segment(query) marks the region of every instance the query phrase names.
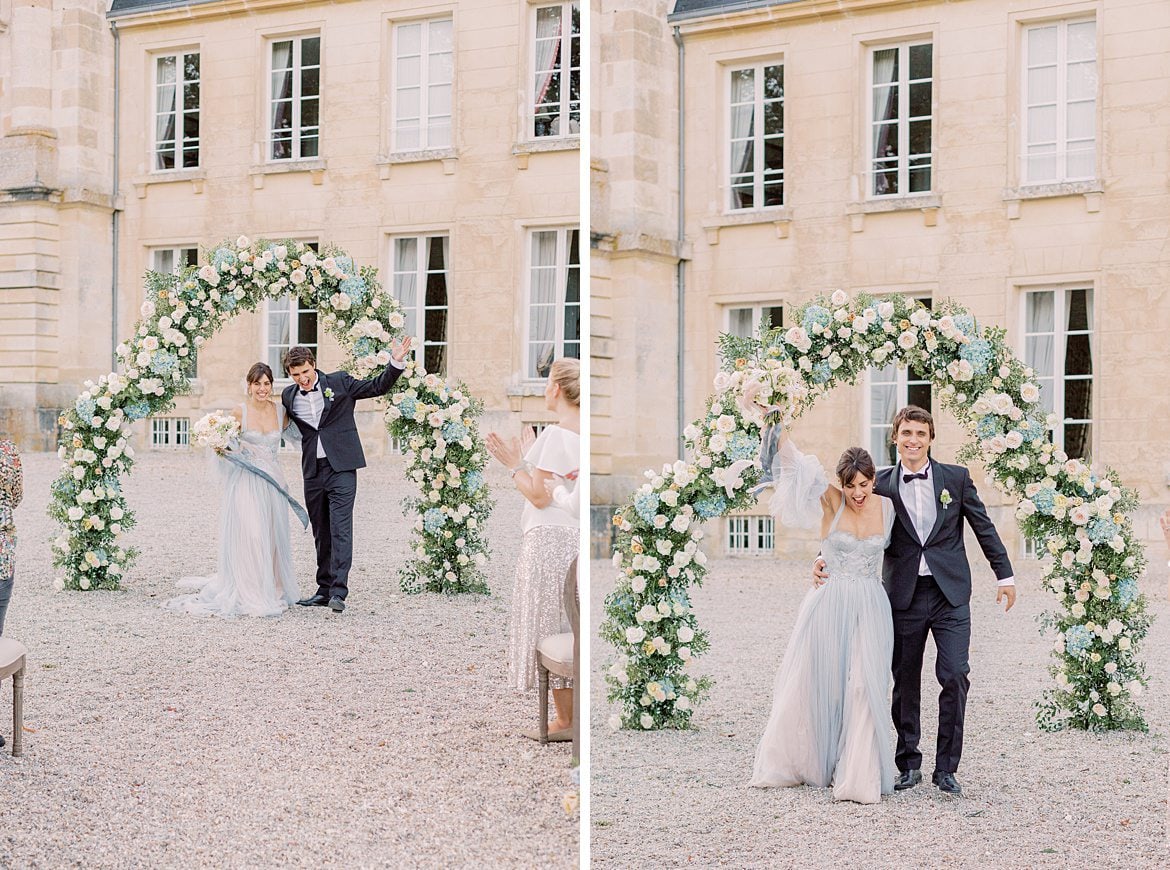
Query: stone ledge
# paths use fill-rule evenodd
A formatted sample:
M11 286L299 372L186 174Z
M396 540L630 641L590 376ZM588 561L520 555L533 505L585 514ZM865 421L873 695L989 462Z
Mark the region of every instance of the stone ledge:
M1100 211L1104 192L1104 182L1100 179L1082 181L1027 185L1004 189L1003 198L1008 219L1019 219L1021 211L1021 202L1028 200L1035 200L1077 196L1084 196L1086 213L1095 213Z
M538 153L546 153L570 151L580 151L581 141L578 133L563 137L544 137L537 139L520 141L513 144L512 155L517 159L517 168L523 170L527 169L530 155Z
M701 223L708 245L719 245L719 234L722 229L731 227L773 224L776 230L777 238L784 239L788 238L793 214L790 206L774 206L762 208L731 211L703 218Z
M307 159L271 161L252 165L248 172L252 179L254 189L263 189L265 176L302 173L310 174L313 185L322 185L324 173L328 165L324 158L309 158Z
M161 184L180 183L184 182L191 183L195 193L202 193L204 183L206 179L206 170L202 168L187 168L172 170L161 170L134 178L131 183L138 199L146 198L150 186Z
M388 180L391 173L391 167L395 165L424 163L431 162L441 162L444 175L454 175L458 159L457 148L443 148L441 149L428 149L413 151L394 152L378 158L374 163L378 167L381 180Z
M846 213L850 219L851 231L856 232L863 232L865 216L871 214L917 211L923 213L923 226L932 227L937 225L937 217L942 204L941 194L933 193L878 198L852 202L846 204Z

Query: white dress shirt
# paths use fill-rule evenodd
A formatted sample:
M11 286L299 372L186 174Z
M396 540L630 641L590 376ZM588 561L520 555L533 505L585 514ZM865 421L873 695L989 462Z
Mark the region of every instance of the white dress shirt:
M897 468L899 494L916 530L920 543L924 545L932 530L937 516L938 506L935 501L931 464L929 460L919 473L925 472L927 476L923 479L904 480L904 475L910 473L900 462ZM924 554L921 558L918 572L920 576L932 576Z
M314 428L318 427L324 407L324 396L320 384L319 373L315 372L313 384L307 393L303 392L300 387L296 385L297 392L294 394L293 411L296 416L308 423ZM322 439L318 438L316 458L327 458Z

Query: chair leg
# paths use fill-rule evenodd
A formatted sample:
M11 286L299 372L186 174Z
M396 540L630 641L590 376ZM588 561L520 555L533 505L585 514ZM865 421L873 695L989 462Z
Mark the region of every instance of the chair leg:
M23 722L23 696L25 669L23 663L21 667L13 676L13 744L12 753L13 757L21 757L23 753L22 744Z
M549 681L549 672L541 663L538 667L539 681L539 728L540 742L543 744L548 742L548 703Z

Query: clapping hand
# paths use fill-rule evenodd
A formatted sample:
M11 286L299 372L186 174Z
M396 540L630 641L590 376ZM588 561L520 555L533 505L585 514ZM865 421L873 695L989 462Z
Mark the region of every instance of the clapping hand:
M486 447L489 453L506 467L512 469L520 465L523 453L520 440L516 438L505 439L495 432L490 432L486 439Z
M520 443L522 454L526 455L535 442L537 437L532 427L525 424L521 430L521 434Z
M404 338L395 340L391 345L391 356L394 361L401 364L406 358L410 351L412 342L412 336L405 336Z
M1170 547L1170 507L1161 515L1159 522L1168 547Z

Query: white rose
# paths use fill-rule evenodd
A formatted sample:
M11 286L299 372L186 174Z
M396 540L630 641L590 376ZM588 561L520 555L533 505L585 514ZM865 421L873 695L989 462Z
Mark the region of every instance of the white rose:
M924 308L917 308L911 313L910 320L912 324L920 328L927 326L930 319L930 312Z
M690 519L684 514L679 514L671 521L670 526L672 530L678 533L682 533L686 531L690 524Z
M898 337L897 344L904 350L909 350L915 346L917 339L916 335L910 331L903 331Z
M686 625L683 625L678 628L676 635L679 641L683 643L689 643L694 637L694 633L693 629Z
M84 510L79 507L71 507L68 511L68 516L71 521L76 522L81 520L84 515Z
M647 713L643 713L640 717L640 723L644 729L650 729L653 725L653 717Z
M848 302L848 295L843 289L836 289L830 297L831 305L838 307L844 305Z
M1017 449L1023 444L1023 436L1018 432L1014 430L1006 434L1005 442L1008 449Z

